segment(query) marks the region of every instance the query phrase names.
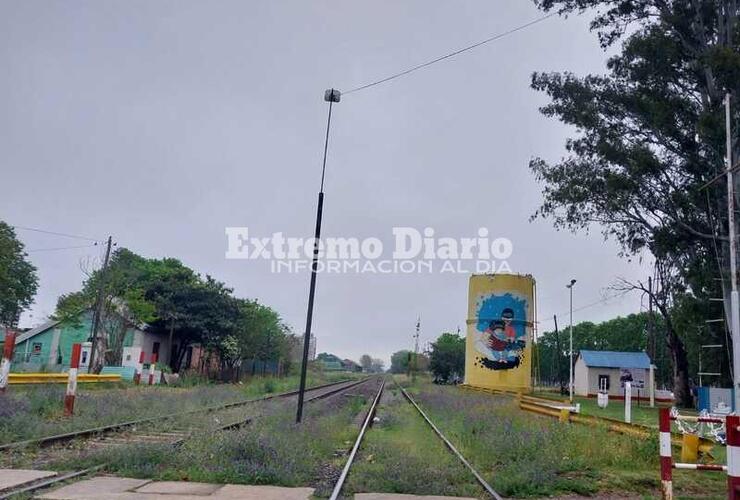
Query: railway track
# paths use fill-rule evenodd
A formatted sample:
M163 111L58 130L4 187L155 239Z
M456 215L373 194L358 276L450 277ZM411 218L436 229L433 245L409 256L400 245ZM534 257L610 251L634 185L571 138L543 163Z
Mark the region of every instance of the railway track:
M490 497L496 500L502 500L502 498L485 480L482 476L465 458L449 440L444 435L408 393L393 378L393 382L407 400L430 427L434 433L444 444L449 451L467 468ZM354 461L365 437L368 431L371 426L385 387L385 379L384 379L369 409L359 433L351 450L339 478L335 484L329 500L336 500L339 498Z
M469 391L480 392L493 395L510 397L516 400L521 410L574 423L596 427L604 427L611 432L646 439L656 435L658 428L638 423L628 423L614 418L598 415L579 413L570 410L571 404L566 400L554 399L501 390L475 387L463 385L461 389ZM711 456L715 447L724 445L706 437L699 437L699 451ZM671 432L671 441L674 446L681 447L683 440L683 434L679 432Z
M84 447L92 448L129 445L141 442L155 442L173 446L177 446L193 436L195 432L217 432L235 429L248 424L260 416L257 414L221 422L216 419L217 425L208 429L178 428L169 427L162 431L140 429L135 426L171 419L184 414L207 413L232 409L253 403L286 398L296 395L298 391L289 392L238 402L219 405L177 414L170 414L90 429L3 445L2 450L18 449L34 445L44 448L84 438L90 438L85 441ZM108 466L104 463L91 468L67 473L10 490L0 490L0 500L8 499L23 494L28 494L72 480L95 474ZM367 377L357 381L342 381L308 388L305 403L326 399L372 380L376 377ZM65 452L64 448L57 452Z
M0 445L0 452L32 446L45 447L75 440L86 437L100 436L147 424L201 413L205 414L271 400L285 398L296 395L299 391L295 390L246 400L209 406L202 408L138 419L65 433L24 440ZM344 384L352 384L349 379L335 382L307 388L307 392L318 391Z

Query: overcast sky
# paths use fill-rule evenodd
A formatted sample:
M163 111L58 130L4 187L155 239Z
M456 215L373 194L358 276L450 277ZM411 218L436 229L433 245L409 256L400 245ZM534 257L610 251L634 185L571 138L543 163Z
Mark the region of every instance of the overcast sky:
M252 234L266 237L275 232L304 237L312 236L326 117L325 88L349 89L372 81L524 23L542 15L526 0L411 1L407 0L73 1L4 0L0 5L0 145L2 180L0 216L7 223L102 239L111 234L117 243L147 257L175 256L194 269L226 282L242 297L256 298L276 309L298 333L304 330L309 274L273 274L265 261L226 261L225 226L247 226ZM540 327L550 330L555 312L563 326L567 320L568 296L564 284L575 277L575 320L599 321L641 310L639 295L633 294L591 306L617 277L642 278L648 271L618 258L616 244L604 241L598 230L588 235L554 231L550 221L528 222L541 199L541 190L527 167L533 155L557 161L564 153L564 141L573 131L541 115L537 108L548 101L528 87L532 71L567 70L580 74L604 71L605 56L583 17L552 18L526 30L383 85L345 96L335 108L327 171L324 236L378 237L390 245L393 226L433 227L438 235L473 238L480 226L513 242L512 271L532 274L538 282ZM357 359L365 352L388 360L393 351L410 347L417 314L422 317L422 343L434 339L442 330L465 329L467 275L434 273L403 275L319 275L314 320L319 350ZM99 247L44 251L37 250L89 244L85 241L19 230L41 279L34 309L24 315L22 326L33 326L53 311L58 296L81 286L80 260L99 255Z

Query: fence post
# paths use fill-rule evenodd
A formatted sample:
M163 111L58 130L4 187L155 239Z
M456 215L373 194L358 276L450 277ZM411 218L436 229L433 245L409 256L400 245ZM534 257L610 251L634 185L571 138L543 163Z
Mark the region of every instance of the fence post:
M141 378L143 371L143 365L145 358L145 354L143 350L140 353L139 359L134 376L134 381L135 385L139 385L141 380Z
M158 356L157 353L153 353L150 365L149 372L149 377L148 384L153 386L154 382L154 373L156 366Z
M728 486L728 499L733 500L737 500L740 496L737 489L740 487L740 429L737 428L740 424L740 417L736 416L726 416L726 439Z
M631 395L632 397L631 388L631 382L627 381L624 383L625 393L625 399L624 397L625 405L625 423L631 423Z
M70 366L68 374L68 380L66 393L64 401L64 415L68 417L73 415L74 411L74 406L77 384L77 379L81 353L81 343L75 343L72 347Z
M659 408L659 444L661 471L661 488L663 500L673 500L672 469L673 464L672 460L671 437L671 421L669 408Z
M2 361L0 361L0 393L4 393L9 382L9 377L11 365L16 338L16 331L7 328L5 336L3 353L2 357Z

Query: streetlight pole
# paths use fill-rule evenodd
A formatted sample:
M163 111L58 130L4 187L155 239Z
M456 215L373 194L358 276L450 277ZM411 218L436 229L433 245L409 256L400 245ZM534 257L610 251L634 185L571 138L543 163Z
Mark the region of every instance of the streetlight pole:
M568 285L566 285L570 293L570 311L569 340L570 345L569 354L569 402L573 402L574 377L573 370L573 287L576 283L576 279L572 279Z
M729 91L725 96L726 148L726 167L727 189L728 219L729 250L730 256L730 279L731 285L730 308L730 321L733 350L733 387L735 408L740 408L740 297L738 293L737 272L735 213L733 168L732 155L731 112L731 95Z
M318 266L319 248L323 208L324 188L324 182L330 129L332 109L332 104L340 102L341 95L339 91L334 89L329 89L325 91L324 100L329 103L322 170L320 190L318 196L318 200L313 254L306 324L304 335L304 341L298 402L296 417L296 423L300 423L302 418L306 380L308 357L310 346L313 309Z

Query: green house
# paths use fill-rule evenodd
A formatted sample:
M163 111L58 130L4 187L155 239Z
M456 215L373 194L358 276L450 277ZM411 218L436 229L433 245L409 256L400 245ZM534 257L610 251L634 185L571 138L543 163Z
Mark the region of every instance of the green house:
M79 343L83 344L83 352L80 366L87 366L89 354L89 345L84 345L91 339L92 323L92 315L90 311L84 311L74 321L50 321L17 336L11 368L12 372L45 371L64 371L69 368L72 348L73 344ZM166 347L167 339L160 335L152 334L138 328L129 328L124 335L123 347L139 346L150 358L153 351L159 353L161 348ZM105 335L105 331L101 331L101 335Z

